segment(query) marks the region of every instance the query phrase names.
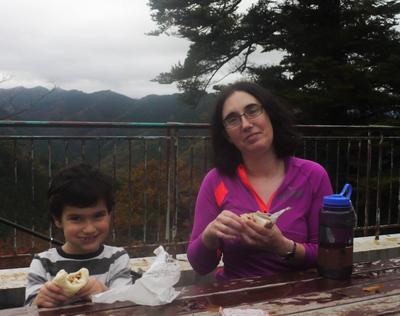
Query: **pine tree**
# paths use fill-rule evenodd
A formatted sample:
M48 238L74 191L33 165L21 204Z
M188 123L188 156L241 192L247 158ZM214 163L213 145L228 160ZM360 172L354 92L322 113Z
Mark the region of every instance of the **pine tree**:
M202 96L201 91L212 83L217 73L229 64L230 71L242 73L278 94L296 109L303 123L369 123L382 122L386 117L400 114L400 77L397 72L400 67L400 33L396 29L400 7L399 1L369 0L284 0L280 1L260 0L243 13L238 12L240 0L177 1L169 0L150 0L149 4L152 10L152 16L160 28L153 35L164 33L187 38L191 44L184 63L173 66L170 72L161 74L155 79L162 83L177 82L180 88L193 96ZM256 65L249 63L249 58L256 50L265 53L277 50L283 54L280 64L271 65L267 56L262 64Z

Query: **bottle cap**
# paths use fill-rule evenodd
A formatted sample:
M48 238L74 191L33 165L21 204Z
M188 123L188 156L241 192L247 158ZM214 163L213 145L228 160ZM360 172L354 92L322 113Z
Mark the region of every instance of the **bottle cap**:
M352 188L350 184L346 183L343 188L341 192L338 194L334 194L326 196L324 196L323 201L323 205L324 207L343 208L347 208L352 206L350 198L352 192Z

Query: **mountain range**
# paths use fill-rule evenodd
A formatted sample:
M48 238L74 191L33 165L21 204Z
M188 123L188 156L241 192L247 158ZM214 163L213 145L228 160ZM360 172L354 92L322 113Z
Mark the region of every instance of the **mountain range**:
M142 98L134 99L109 90L87 93L77 90L65 90L58 88L50 90L41 86L32 88L17 87L8 89L0 89L0 119L15 120L87 121L154 122L166 122L170 121L181 122L209 122L213 104L213 95L207 95L197 107L190 106L184 102L180 94L164 95L149 95Z

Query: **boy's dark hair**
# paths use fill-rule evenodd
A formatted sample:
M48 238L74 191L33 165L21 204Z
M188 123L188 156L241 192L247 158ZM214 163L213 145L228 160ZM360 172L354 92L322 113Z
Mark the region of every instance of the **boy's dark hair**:
M255 83L243 81L232 84L224 89L218 97L211 124L211 134L215 166L222 174L230 175L234 174L239 164L243 163L242 157L240 152L232 143L228 141L226 132L223 124L222 117L223 107L226 100L236 91L243 91L255 97L261 104L265 112L269 116L274 133L273 144L277 157L282 159L293 155L299 143L299 135L293 124L293 115L283 106L282 102L272 95L269 91Z
M61 219L63 210L65 206L69 206L83 208L92 206L102 200L105 202L108 212L112 212L114 205L114 201L112 181L111 178L105 175L97 169L85 163L82 163L77 165L71 166L64 169L57 173L51 182L48 192L48 201L49 211L51 218Z

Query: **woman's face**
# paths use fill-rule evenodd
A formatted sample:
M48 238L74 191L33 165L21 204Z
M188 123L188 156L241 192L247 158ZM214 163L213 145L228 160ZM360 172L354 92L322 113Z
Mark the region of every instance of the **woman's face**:
M222 114L222 118L229 141L236 146L243 156L261 153L273 150L272 144L273 140L273 130L271 122L268 116L263 109L261 103L253 96L247 92L239 91L235 91L231 96L227 98L223 106ZM232 117L237 117L233 119Z

